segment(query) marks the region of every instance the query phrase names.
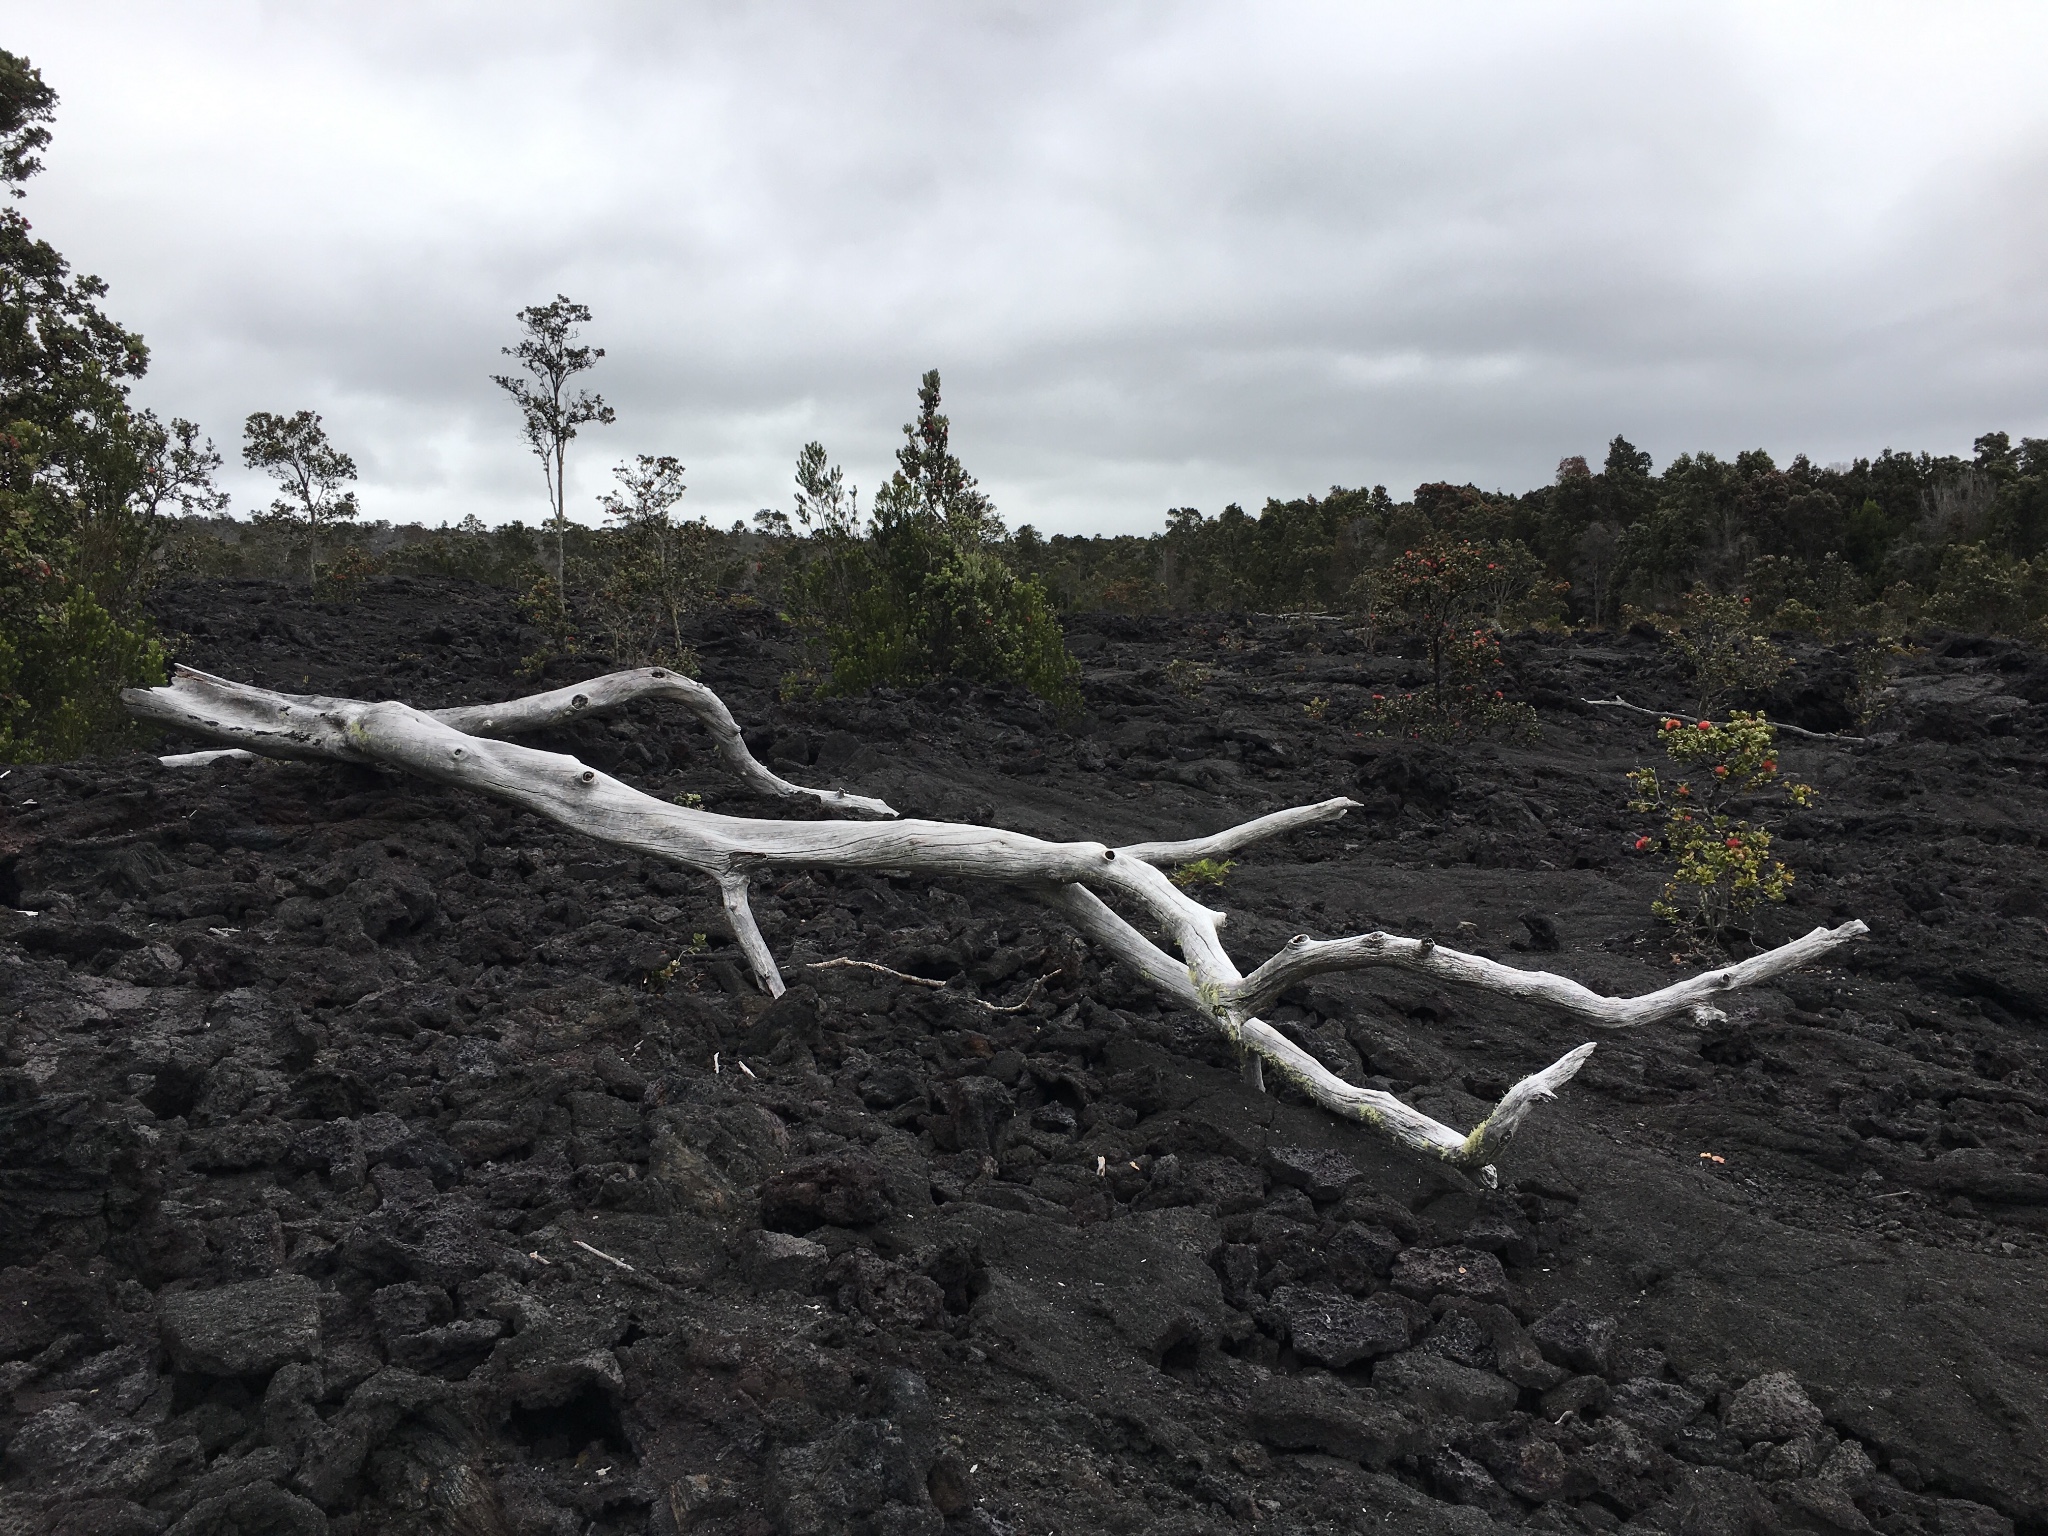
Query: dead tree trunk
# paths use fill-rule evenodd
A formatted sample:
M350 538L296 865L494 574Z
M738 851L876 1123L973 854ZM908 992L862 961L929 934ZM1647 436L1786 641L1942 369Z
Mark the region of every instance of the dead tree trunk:
M1344 797L1273 813L1206 838L1113 847L1097 842L1055 843L999 829L927 820L794 821L736 818L656 800L569 757L489 739L619 708L638 698L671 698L686 705L713 731L727 765L754 788L893 818L883 801L790 785L754 761L725 707L709 689L660 669L625 672L507 704L425 712L401 704L287 695L242 685L180 667L168 687L123 693L131 714L263 756L375 764L497 796L587 835L694 870L715 883L744 953L763 989L779 995L783 979L747 903L751 874L776 869L888 869L995 882L1032 892L1164 994L1207 1019L1247 1057L1248 1068L1271 1067L1329 1112L1369 1125L1403 1146L1493 1180L1492 1160L1533 1106L1571 1078L1594 1048L1589 1042L1513 1086L1478 1127L1461 1134L1387 1094L1347 1083L1256 1015L1290 986L1314 974L1379 966L1409 968L1452 983L1544 1004L1603 1028L1627 1027L1670 1017L1716 1018L1713 999L1816 959L1868 931L1860 921L1814 931L1780 948L1636 998L1607 998L1561 976L1519 970L1419 940L1378 933L1320 942L1300 934L1247 977L1219 942L1226 916L1191 899L1157 867L1223 855L1286 831L1338 819L1357 803ZM1112 907L1115 900L1170 934L1178 959L1149 940ZM187 763L217 755L203 752L164 760Z

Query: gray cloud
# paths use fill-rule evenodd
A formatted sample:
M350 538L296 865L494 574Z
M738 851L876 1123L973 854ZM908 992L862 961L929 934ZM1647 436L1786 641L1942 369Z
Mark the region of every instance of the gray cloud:
M690 466L693 507L721 522L786 500L795 449L817 436L870 488L885 471L921 369L941 367L958 447L1012 520L1064 531L1144 531L1169 507L1444 477L1520 489L1620 430L1657 455L1760 446L1832 459L1890 446L1960 450L1981 430L2048 431L2048 99L2037 88L2048 15L2037 7L1626 5L631 6L7 4L8 46L32 57L63 96L56 144L26 206L44 234L113 284L112 306L155 350L142 398L232 441L247 411L314 407L363 466L365 509L393 519L538 515L539 477L489 379L518 307L567 291L597 311L589 337L610 352L595 379L621 417L580 444L573 488L588 507L615 461L635 451L674 452Z

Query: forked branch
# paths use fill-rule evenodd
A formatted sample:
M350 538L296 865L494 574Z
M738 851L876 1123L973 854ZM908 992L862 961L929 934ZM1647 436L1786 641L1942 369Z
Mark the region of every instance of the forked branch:
M1275 1069L1327 1111L1371 1126L1408 1148L1493 1178L1489 1163L1535 1105L1571 1078L1594 1048L1586 1043L1512 1087L1478 1128L1460 1133L1385 1093L1349 1084L1256 1015L1288 987L1314 974L1388 964L1418 970L1450 982L1537 1002L1607 1028L1708 1011L1710 999L1804 963L1865 932L1861 922L1816 931L1778 951L1632 999L1605 998L1570 980L1380 933L1322 942L1300 936L1246 978L1217 937L1225 917L1182 892L1157 866L1231 852L1263 839L1340 817L1356 803L1341 798L1261 817L1209 838L1111 847L1098 842L1055 843L996 828L915 819L876 823L738 819L656 800L569 757L488 739L482 734L531 729L651 696L677 699L711 726L729 765L755 787L893 815L881 801L787 784L754 762L728 712L707 688L659 670L618 674L514 703L424 713L401 704L283 695L179 668L170 687L125 692L132 714L262 755L375 763L497 796L584 834L695 870L716 884L738 941L763 989L779 995L783 979L747 902L752 872L780 868L888 869L999 882L1031 891L1166 995L1208 1019L1251 1060ZM1167 934L1179 957L1151 941L1109 904L1118 899Z

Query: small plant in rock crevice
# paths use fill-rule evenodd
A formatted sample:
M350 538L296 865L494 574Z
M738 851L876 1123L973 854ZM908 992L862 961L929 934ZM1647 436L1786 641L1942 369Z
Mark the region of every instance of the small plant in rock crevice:
M1651 911L1701 945L1722 945L1760 901L1784 902L1796 877L1786 865L1770 856L1774 838L1766 826L1735 814L1780 791L1796 807L1811 805L1817 794L1809 784L1779 782L1775 730L1762 715L1734 712L1725 723L1663 719L1657 740L1685 776L1669 786L1654 768L1638 768L1627 775L1632 791L1628 809L1657 819L1657 827L1634 841L1637 852L1657 854L1671 861L1671 874Z
M1215 670L1208 665L1195 662L1185 657L1175 657L1166 664L1164 672L1169 685L1181 696L1191 698L1198 696L1204 686L1213 680Z
M1183 890L1191 890L1202 887L1220 888L1236 865L1235 861L1204 858L1178 867L1172 873L1170 878Z

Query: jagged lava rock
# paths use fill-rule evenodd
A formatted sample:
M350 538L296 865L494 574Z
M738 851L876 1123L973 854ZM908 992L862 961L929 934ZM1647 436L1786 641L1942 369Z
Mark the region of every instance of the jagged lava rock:
M321 1348L321 1320L317 1289L311 1280L299 1275L281 1275L204 1290L168 1294L160 1300L161 1322L165 1345L180 1368L218 1376L264 1375L289 1361L317 1359Z
M1508 1280L1498 1258L1492 1254L1464 1248L1404 1250L1392 1269L1391 1285L1398 1291L1422 1301L1440 1295L1451 1295L1485 1303L1505 1303L1509 1298Z
M1823 1415L1790 1372L1769 1372L1752 1380L1731 1396L1724 1419L1727 1429L1747 1443L1784 1440L1820 1429L1824 1421Z
M1284 1319L1294 1351L1304 1359L1336 1369L1405 1349L1411 1333L1405 1313L1378 1296L1362 1301L1291 1285L1277 1290L1272 1297L1272 1309Z

